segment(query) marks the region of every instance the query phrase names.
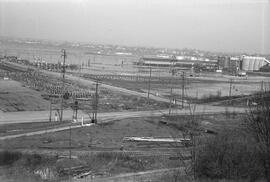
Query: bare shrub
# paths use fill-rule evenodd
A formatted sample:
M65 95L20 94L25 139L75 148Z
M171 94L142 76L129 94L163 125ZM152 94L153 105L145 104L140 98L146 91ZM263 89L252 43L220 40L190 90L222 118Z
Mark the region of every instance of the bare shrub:
M245 119L245 122L248 132L250 132L255 140L258 147L261 153L261 161L263 164L264 170L264 174L268 182L269 180L270 182L270 96L269 92L264 92L266 93L262 93L261 98L258 102L259 104L249 109L249 111Z
M198 177L202 178L221 179L249 179L249 181L255 181L263 176L262 171L263 167L260 161L260 157L261 153L253 143L251 142L249 137L243 133L234 130L230 131L227 130L214 137L209 138L204 144L204 146L197 149L197 157L196 166L195 166Z

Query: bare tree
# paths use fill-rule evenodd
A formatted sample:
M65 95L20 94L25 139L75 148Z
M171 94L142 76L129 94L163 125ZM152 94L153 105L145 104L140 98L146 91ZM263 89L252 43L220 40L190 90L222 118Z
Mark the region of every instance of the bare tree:
M196 179L197 174L196 173L196 151L198 136L199 138L201 131L199 121L197 120L201 117L196 114L196 104L192 104L189 101L188 106L189 112L186 116L186 121L183 123L178 122L173 126L182 132L180 133L172 133L171 136L175 138L175 139L182 135L183 139L184 139L183 143L179 145L179 144L175 143L171 145L174 145L172 146L179 149L175 151L179 161L179 164L184 167L184 171L181 172L179 171L175 173L174 172L173 180L174 182L181 181L182 181L183 176L185 176L185 181L191 181L195 179ZM190 152L191 160L187 160L185 156L185 155ZM183 175L183 172L184 172L185 175Z

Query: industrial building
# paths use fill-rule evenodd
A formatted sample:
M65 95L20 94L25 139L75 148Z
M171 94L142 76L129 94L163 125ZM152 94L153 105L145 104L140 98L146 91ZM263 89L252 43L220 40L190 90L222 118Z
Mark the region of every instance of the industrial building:
M244 55L240 57L234 57L226 56L218 57L218 68L224 71L226 71L233 74L237 73L239 71L257 71L262 67L265 65L270 63L266 58L262 57L246 56Z
M241 61L242 59L242 63L241 68L243 71L257 71L262 67L265 65L270 63L266 58L262 57L245 56L242 56Z
M241 68L241 61L240 57L221 56L219 57L218 58L218 68L219 70L223 70L223 72L227 72L231 74L236 74Z
M226 73L226 72L233 75L237 75L239 71L256 71L260 70L261 67L270 63L266 58L262 57L248 56L244 55L242 56L235 57L231 56L219 56L216 60L212 60L208 61L200 59L177 59L177 57L143 57L136 63L139 65L148 66L169 67L174 66L172 67L177 67L183 69L191 69L197 67L204 68L199 70L207 71L220 70L221 70Z
M195 64L199 64L206 67L204 68L207 68L212 69L217 67L217 60L205 61L200 60L196 59L197 60L191 59L180 59L182 60L177 59L174 57L170 58L156 57L141 57L137 64L139 65L150 66L169 67L171 66L185 69L189 69L193 68Z

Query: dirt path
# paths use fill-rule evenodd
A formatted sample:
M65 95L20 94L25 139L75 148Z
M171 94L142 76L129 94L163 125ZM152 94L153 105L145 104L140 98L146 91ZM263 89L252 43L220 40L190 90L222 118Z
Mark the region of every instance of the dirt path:
M141 172L130 173L120 174L115 176L102 178L91 178L91 176L89 176L83 179L77 179L79 180L74 179L73 182L95 182L133 182L140 181L144 179L150 179L157 178L165 174L172 173L178 171L180 172L180 175L184 175L184 167L180 167L182 168L172 168L162 169L152 170Z
M77 128L84 127L86 126L76 125L74 126L72 126L68 127L70 126L61 127L50 129L37 131L33 132L29 132L20 134L10 135L0 137L0 140L3 140L15 138L26 136L40 135L41 134L49 133L61 131L67 130L71 128L72 129Z

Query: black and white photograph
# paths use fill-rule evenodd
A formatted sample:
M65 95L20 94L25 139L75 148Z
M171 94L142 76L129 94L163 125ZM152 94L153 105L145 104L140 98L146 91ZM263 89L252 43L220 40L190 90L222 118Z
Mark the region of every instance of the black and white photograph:
M0 182L270 182L270 0L0 0Z

